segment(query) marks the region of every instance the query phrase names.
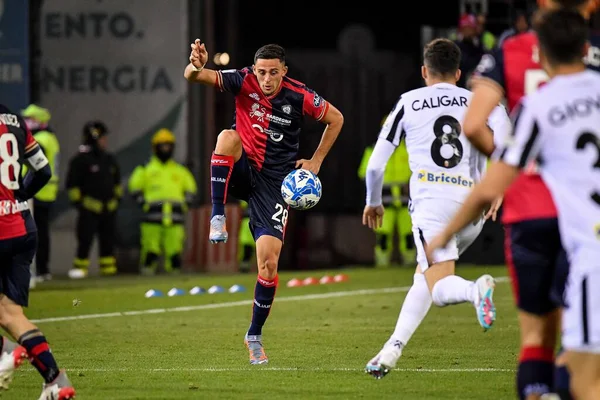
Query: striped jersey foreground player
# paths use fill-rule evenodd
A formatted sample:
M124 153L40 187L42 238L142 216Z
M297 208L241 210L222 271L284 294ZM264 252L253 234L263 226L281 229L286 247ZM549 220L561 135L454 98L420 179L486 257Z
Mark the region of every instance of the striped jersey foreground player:
M28 305L30 274L30 268L37 246L37 236L36 227L28 207L27 200L33 197L51 178L51 171L47 159L25 124L24 120L0 103L0 307L0 326L18 341L19 345L2 336L0 363L0 388L7 388L15 368L27 357L42 376L45 382L40 400L64 400L74 398L75 393L64 371L60 371L42 332L26 318L22 309ZM31 170L24 178L21 177L21 169L25 162Z
M502 219L505 229L505 258L510 270L514 293L519 312L519 322L521 333L521 347L517 377L517 390L521 398L534 394L540 395L554 389L564 397L568 397L568 374L560 357L556 360L557 370L554 374L554 350L560 319L561 298L568 267L565 253L560 243L556 208L549 192L537 171L537 164L533 163L520 173L519 177L505 194ZM465 133L477 145L489 148L493 138L478 135L493 107L504 95L511 111L523 96L534 91L549 78L540 65L538 54L538 41L535 32L531 31L508 38L499 49L483 57L473 80L473 101L463 122ZM577 8L586 19L597 8L598 0L539 0L540 8L553 9L564 7ZM589 68L596 69L600 67L599 51L600 37L590 35L591 45L585 59Z
M451 245L437 253L430 263L425 257L424 244L442 230L485 171L487 158L476 150L461 133L461 122L471 99L472 92L456 86L461 73L459 69L461 53L457 45L446 39L436 39L425 47L422 74L427 86L403 94L385 122L368 164L366 177L367 189L367 203L363 216L363 224L376 229L384 218L381 193L384 173L387 162L401 141L405 140L412 174L410 182L410 209L418 261L413 284L404 301L394 332L378 354L367 364L366 371L378 379L386 375L396 364L409 340L426 315L432 303L439 306L470 302L475 307L478 322L485 329L489 329L495 318L495 309L492 300L494 281L490 275L483 275L475 283L455 275L455 261L475 241L484 224L483 214L473 218L471 224L453 237ZM503 106L498 106L488 122L493 131L510 131L510 121Z
M250 228L256 242L258 272L251 325L245 337L251 364L261 364L269 361L262 346L262 328L269 314L278 282L277 272L288 216L288 208L281 195L281 184L286 175L295 168L301 167L317 174L323 161L336 139L343 125L343 115L332 105L303 84L286 76L285 52L282 47L274 44L263 46L255 54L253 66L237 70L215 71L203 68L209 57L204 44L197 40L191 46L190 64L186 67L185 76L189 81L214 86L235 95L235 123L232 129L223 130L219 135L211 162L212 213L209 240L214 243L227 241L228 236L226 228L224 205L228 194L247 202L250 218ZM322 122L327 125L318 148L310 160L297 160L302 123L305 117Z
M541 156L540 172L548 186L558 208L560 235L570 263L570 269L565 294L566 303L563 318L562 344L566 351L567 364L572 376L572 391L576 399L598 399L600 392L600 294L597 289L600 284L600 133L600 74L587 70L582 60L587 44L588 33L584 19L578 12L570 10L558 10L544 13L536 25L540 48L540 62L551 79L544 87L524 98L516 114L514 135L508 137L505 143L495 151L496 162L491 166L482 182L478 185L441 235L429 243L428 254L445 245L453 234L469 223L470 219L478 214L485 203L507 189L529 162Z

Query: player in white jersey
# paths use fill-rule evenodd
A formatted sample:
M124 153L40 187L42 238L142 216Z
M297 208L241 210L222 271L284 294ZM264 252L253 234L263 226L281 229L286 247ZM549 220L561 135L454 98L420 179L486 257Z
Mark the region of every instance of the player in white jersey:
M535 24L540 46L540 61L551 79L544 87L524 98L516 114L514 132L496 151L494 156L497 160L443 232L429 243L427 253L431 254L448 243L456 232L469 224L471 219L478 214L485 203L508 188L520 170L531 161L539 159L541 174L551 193L558 210L560 235L570 263L570 270L565 295L566 305L563 315L562 345L567 352L567 365L572 375L572 392L576 399L599 399L600 392L600 293L597 289L600 281L600 74L586 69L582 59L587 47L588 32L583 18L578 12L567 10L556 10L541 15Z
M424 245L443 229L483 174L486 167L486 157L479 153L461 133L461 123L470 101L471 91L455 86L459 78L460 51L456 44L446 39L436 39L425 47L422 74L427 86L403 94L385 122L367 168L367 202L363 215L363 224L373 228L380 225L383 217L382 184L386 164L401 140L405 140L412 174L410 184L410 208L417 253L417 265L413 284L404 301L395 330L380 352L367 364L366 371L378 379L386 375L396 364L405 346L427 313L432 303L441 306L469 302L476 308L478 322L487 330L493 325L496 313L492 298L495 283L491 275L484 275L475 282L469 281L455 275L455 261L479 235L484 223L483 213L472 219L469 226L453 237L451 245L437 252L431 264L426 257ZM488 121L492 131L510 131L511 123L503 106L499 106Z

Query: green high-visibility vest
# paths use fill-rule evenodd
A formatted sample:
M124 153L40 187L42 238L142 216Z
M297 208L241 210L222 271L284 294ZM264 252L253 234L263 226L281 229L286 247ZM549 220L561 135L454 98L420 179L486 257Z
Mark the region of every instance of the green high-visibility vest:
M154 155L146 165L136 167L131 176L128 185L129 192L135 196L142 195L144 202L143 208L146 215L146 222L159 222L166 226L183 222L183 215L187 210L187 204L197 192L197 186L193 176L187 167L172 160L163 163Z
M52 176L50 180L34 197L35 199L46 202L54 202L56 199L58 191L58 184L59 180L58 173L60 147L59 143L54 133L43 130L45 131L40 131L34 134L34 138L39 144L47 158L52 172ZM27 170L26 166L23 167L23 176L26 174Z

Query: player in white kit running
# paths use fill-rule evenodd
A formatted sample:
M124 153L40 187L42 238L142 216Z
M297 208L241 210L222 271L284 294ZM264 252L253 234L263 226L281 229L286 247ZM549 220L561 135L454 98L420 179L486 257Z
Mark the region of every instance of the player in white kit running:
M425 244L443 229L483 174L486 167L486 157L474 148L462 133L461 123L470 101L471 91L455 86L461 74L459 67L461 52L454 42L446 39L436 39L425 47L422 74L427 86L403 94L385 122L367 167L367 202L363 215L363 224L373 228L380 226L383 216L381 192L386 164L401 140L405 140L412 174L410 182L410 209L417 252L417 265L413 284L406 297L399 315L395 331L379 353L367 364L366 371L378 379L386 375L396 364L405 346L427 313L432 303L441 307L452 304L471 303L476 308L478 322L486 330L492 326L496 313L492 298L495 283L491 275L483 275L475 283L455 275L455 262L480 234L485 219L483 213L472 219L467 227L453 237L449 246L436 252L432 262L427 262ZM510 131L511 125L506 110L499 105L488 121L492 131Z
M567 365L572 377L571 386L574 397L581 400L600 399L600 296L597 288L600 284L600 74L585 68L583 57L587 50L589 33L584 19L578 12L569 10L555 10L541 15L536 24L541 64L551 79L545 86L524 98L515 116L515 132L495 151L495 162L480 185L475 189L444 231L429 244L428 253L432 254L447 243L453 234L469 223L470 218L478 214L485 202L506 190L521 170L532 160L540 160L541 175L550 190L558 211L560 235L570 263L570 270L565 293L565 308L563 314L562 344L566 351Z

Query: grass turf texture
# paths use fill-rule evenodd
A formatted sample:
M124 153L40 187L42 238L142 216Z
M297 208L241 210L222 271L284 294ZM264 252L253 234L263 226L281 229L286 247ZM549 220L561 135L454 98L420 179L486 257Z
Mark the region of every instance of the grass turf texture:
M413 399L514 399L514 373L518 349L518 326L509 283L498 283L495 296L498 318L493 328L485 334L478 325L473 307L468 304L432 309L406 348L397 369L379 381L362 372L367 361L378 352L393 330L401 304L412 281L413 269L350 269L343 271L320 271L282 273L275 303L263 332L264 345L270 360L266 365L250 366L242 339L250 321L254 275L223 276L131 277L74 281L56 281L41 285L32 291L28 316L33 319L80 316L102 313L112 313L107 317L60 321L39 322L39 326L46 335L61 368L66 368L80 399L196 399L200 398L239 399L314 399L392 398ZM33 368L27 365L16 373L10 390L0 394L1 399L36 399L41 390L41 379ZM143 294L151 288L166 292L174 286L188 291L195 286L223 285L226 289L235 283L246 287L246 293L153 298L146 299ZM288 289L285 285L290 278L318 277L345 272L350 276L349 282ZM461 267L457 273L473 280L486 271L496 277L507 275L503 267L472 268ZM171 308L243 301L240 305L172 312ZM155 313L122 316L121 312L163 309ZM402 288L386 293L377 290L384 288ZM361 293L333 293L372 289Z

